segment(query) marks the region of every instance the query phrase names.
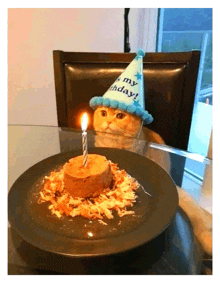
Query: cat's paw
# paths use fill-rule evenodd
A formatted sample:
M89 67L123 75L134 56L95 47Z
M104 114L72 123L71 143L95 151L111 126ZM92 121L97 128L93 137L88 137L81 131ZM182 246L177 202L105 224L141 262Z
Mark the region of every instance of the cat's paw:
M201 207L184 189L177 187L178 192L179 196L179 205L188 216L192 224L194 233L197 239L205 253L210 256L212 255L212 215Z
M199 235L198 240L206 253L210 256L212 255L212 231L205 231L203 232Z

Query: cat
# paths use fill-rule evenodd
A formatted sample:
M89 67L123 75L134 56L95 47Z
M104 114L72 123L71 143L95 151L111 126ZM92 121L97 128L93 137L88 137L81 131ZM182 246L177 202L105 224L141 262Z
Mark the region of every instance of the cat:
M169 173L170 171L170 162L169 153L159 151L155 149L147 150L147 142L151 142L161 144L165 144L163 138L157 133L145 127L142 127L142 121L140 117L130 114L119 109L116 109L100 106L95 109L93 120L93 127L96 132L95 143L95 147L110 147L123 149L133 151L143 155L159 164L161 167ZM211 214L203 210L197 203L184 189L177 187L179 198L179 205L186 213L190 219L196 236L205 253L211 256L212 252L212 231L211 227L212 223L212 218Z
M103 132L116 135L124 136L124 139L120 139L120 143L115 144L113 139L113 145L117 145L117 147L124 149L128 148L128 142L129 138L138 138L147 140L150 142L165 144L161 136L155 132L149 129L145 128L145 131L142 130L142 121L140 117L130 114L119 109L115 109L101 106L95 110L94 114L94 118L93 125L96 132ZM97 139L97 142L104 143L106 144L110 142L110 138L108 141L101 141L101 139ZM98 137L102 136L104 137L106 136L100 133ZM130 143L132 143L132 139L130 139ZM107 134L106 138L107 137L111 138ZM119 137L115 136L116 140Z

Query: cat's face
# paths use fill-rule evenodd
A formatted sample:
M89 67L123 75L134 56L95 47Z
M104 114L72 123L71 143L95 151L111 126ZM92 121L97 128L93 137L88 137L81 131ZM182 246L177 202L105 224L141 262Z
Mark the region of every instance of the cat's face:
M94 119L93 124L94 128L96 131L105 132L112 134L116 134L125 135L132 137L136 137L140 129L142 123L140 118L138 116L132 115L119 109L114 109L106 107L100 106L95 110L94 115Z

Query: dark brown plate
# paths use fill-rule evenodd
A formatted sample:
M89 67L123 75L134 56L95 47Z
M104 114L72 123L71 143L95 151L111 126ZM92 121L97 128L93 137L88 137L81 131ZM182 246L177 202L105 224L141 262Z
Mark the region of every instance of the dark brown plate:
M29 243L40 249L54 253L72 257L88 257L102 255L109 255L125 251L134 248L150 241L165 230L172 220L178 206L178 196L176 188L170 176L158 165L152 161L135 153L123 150L110 148L90 148L88 153L95 153L106 156L110 160L118 164L121 169L125 169L132 177L136 178L146 191L153 196L147 195L140 187L137 192L138 197L136 202L130 209L134 210L136 214L119 217L115 212L114 219L103 219L108 225L101 225L98 220L89 220L79 216L74 218L68 217L64 217L60 219L50 213L48 207L49 203L38 204L39 192L41 190L43 178L51 172L59 168L67 161L71 158L81 154L81 150L61 153L50 157L41 161L30 168L19 177L10 189L8 197L8 208L9 220L12 227L15 228L22 238Z

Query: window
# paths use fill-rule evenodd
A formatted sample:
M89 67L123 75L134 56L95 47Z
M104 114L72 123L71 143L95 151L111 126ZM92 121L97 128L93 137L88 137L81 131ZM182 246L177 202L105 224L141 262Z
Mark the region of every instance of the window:
M201 57L199 74L198 79L197 94L198 92L198 101L203 103L208 102L212 105L212 9L206 8L203 9L199 8L166 8L159 10L159 25L158 34L157 51L168 52L188 51L194 49L201 50Z

